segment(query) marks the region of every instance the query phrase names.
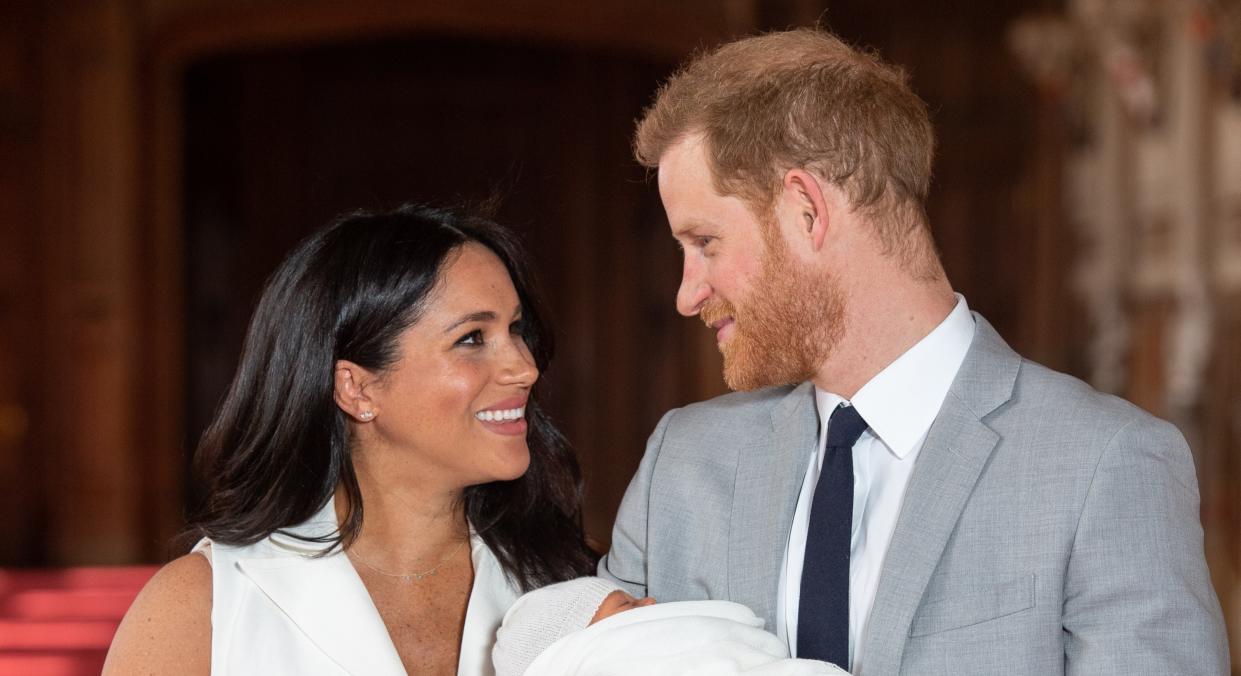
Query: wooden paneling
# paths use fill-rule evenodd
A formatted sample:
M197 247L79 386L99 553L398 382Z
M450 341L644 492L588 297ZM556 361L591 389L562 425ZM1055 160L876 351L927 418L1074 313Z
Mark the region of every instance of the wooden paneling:
M130 560L138 550L139 468L134 458L141 439L139 403L132 382L141 369L136 285L142 265L137 256L137 166L141 151L137 127L137 37L125 2L66 3L48 8L41 57L46 92L42 108L39 226L44 234L39 270L44 277L43 302L47 313L46 366L44 389L49 560L59 563L117 563Z
M47 423L40 407L45 380L38 347L42 340L43 321L38 251L41 239L38 226L36 192L39 157L39 107L42 85L38 70L38 14L22 4L0 5L0 159L0 271L0 382L7 384L0 392L0 532L7 534L0 542L0 562L29 562L33 552L41 551L46 514L42 484L45 470L42 458L45 449L40 429Z
M132 385L142 347L133 323L138 310L135 281L141 265L136 256L136 162L140 154L135 117L138 41L125 2L66 2L45 4L7 3L0 5L0 95L1 155L0 198L0 376L8 386L0 406L0 490L6 542L0 546L0 561L16 563L118 562L133 559L142 537L136 519L140 481L133 453L140 443L137 393Z
M159 48L165 56L182 62L207 55L279 46L295 46L398 37L412 33L445 34L605 50L656 58L677 59L696 47L753 30L756 13L754 0L698 0L673 2L639 0L574 3L561 0L523 0L519 2L495 2L491 0L457 0L453 2L411 2L404 0L366 0L344 3L328 0L148 0L146 6Z

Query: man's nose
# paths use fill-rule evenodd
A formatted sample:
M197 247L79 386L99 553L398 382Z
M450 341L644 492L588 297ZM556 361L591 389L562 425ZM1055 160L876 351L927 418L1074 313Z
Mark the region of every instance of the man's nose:
M683 264L683 273L676 299L677 311L684 316L690 317L696 315L705 301L711 295L711 289L704 276L700 265L692 260L687 256Z

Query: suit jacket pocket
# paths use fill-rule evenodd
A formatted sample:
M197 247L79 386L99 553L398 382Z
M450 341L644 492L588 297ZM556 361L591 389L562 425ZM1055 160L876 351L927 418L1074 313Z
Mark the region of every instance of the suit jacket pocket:
M923 636L971 626L1017 613L1035 607L1036 575L1030 574L992 585L972 587L953 593L943 595L921 605L911 624L910 637Z

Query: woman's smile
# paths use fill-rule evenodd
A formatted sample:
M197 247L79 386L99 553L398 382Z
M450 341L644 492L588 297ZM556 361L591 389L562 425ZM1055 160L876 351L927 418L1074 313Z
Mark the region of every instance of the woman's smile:
M499 434L511 436L516 435L525 435L528 427L525 416L526 404L526 398L509 400L499 403L487 409L476 412L474 417L488 430Z

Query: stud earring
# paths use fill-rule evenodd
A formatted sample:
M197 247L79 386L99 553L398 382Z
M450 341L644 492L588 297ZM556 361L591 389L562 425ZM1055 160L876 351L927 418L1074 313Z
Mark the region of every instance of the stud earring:
M369 410L363 411L358 416L364 421L369 421L374 418L374 412Z

